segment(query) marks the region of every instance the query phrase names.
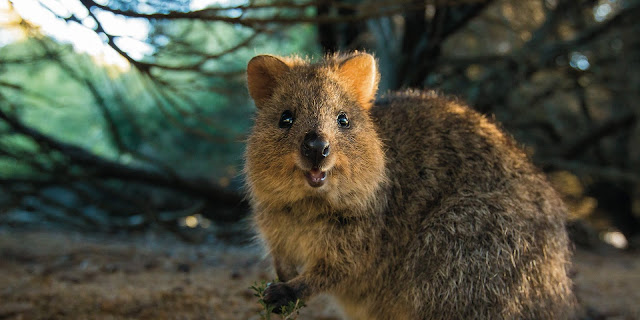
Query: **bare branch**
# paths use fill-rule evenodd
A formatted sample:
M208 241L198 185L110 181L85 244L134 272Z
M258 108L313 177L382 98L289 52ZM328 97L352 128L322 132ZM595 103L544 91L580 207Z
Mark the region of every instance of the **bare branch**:
M538 163L545 171L560 170L568 170L584 176L591 176L595 178L603 179L609 181L617 181L631 183L640 183L640 176L635 172L626 171L618 168L606 166L600 166L592 165L577 161L570 161L562 159L552 158L539 160Z
M54 105L57 107L64 108L66 106L50 97L44 95L38 92L33 91L24 87L20 85L7 82L0 80L0 87L10 88L10 89L18 91L27 96L35 98L50 105Z
M237 194L220 188L202 179L190 179L179 177L171 177L156 171L151 171L143 168L131 167L99 157L88 151L77 146L68 144L47 136L32 128L26 126L0 109L0 118L10 125L12 129L31 138L39 144L47 145L68 157L71 162L84 168L89 176L106 179L116 179L142 183L158 187L167 188L198 196L219 204L234 207L241 203L241 197Z
M585 136L578 138L567 146L561 149L566 150L562 155L562 157L569 160L574 159L580 155L590 147L598 143L601 139L627 129L636 124L637 120L637 115L630 113L625 115L611 119L588 132Z

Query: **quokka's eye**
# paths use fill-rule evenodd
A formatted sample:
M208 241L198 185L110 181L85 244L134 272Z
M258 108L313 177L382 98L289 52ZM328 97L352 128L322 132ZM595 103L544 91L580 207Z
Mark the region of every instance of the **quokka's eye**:
M349 121L346 114L344 113L340 113L337 118L337 122L340 127L345 128L349 128L350 126Z
M285 110L282 114L279 121L279 127L282 128L289 128L293 125L294 119L293 113L289 110Z

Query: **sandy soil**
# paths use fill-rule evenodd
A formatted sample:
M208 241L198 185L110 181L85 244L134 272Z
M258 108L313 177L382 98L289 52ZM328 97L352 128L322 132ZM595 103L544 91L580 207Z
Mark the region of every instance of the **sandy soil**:
M273 275L269 260L262 257L259 249L254 247L213 244L193 245L182 243L169 235L147 234L143 236L102 236L70 233L0 231L0 319L259 319L258 312L260 308L252 291L247 288L256 281L272 279ZM575 279L578 297L591 311L590 319L640 319L640 255L607 252L607 254L577 251L574 258ZM339 312L327 296L311 299L301 313L299 319L341 319Z

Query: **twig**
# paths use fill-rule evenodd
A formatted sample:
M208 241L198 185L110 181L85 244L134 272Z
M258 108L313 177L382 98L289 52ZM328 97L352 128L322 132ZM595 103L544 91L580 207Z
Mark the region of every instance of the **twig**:
M222 205L236 207L241 203L242 197L237 194L220 188L203 179L189 179L182 177L171 177L159 172L135 167L131 167L99 157L80 147L62 142L45 135L34 129L26 126L16 119L9 116L0 109L0 118L10 125L12 129L31 138L39 144L46 145L64 154L71 162L84 168L88 176L99 178L138 182L146 184L180 191L197 196Z
M597 144L602 139L613 134L617 133L634 125L635 125L637 118L635 114L631 113L612 119L610 119L606 122L591 130L585 135L576 139L567 146L562 148L565 152L562 153L562 157L569 160L575 159L590 147Z

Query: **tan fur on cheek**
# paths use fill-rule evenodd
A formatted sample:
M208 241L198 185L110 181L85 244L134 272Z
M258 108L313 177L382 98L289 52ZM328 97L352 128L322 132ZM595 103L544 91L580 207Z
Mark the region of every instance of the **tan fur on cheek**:
M296 152L292 152L278 158L277 161L267 161L262 157L249 157L247 165L251 168L248 172L249 178L253 183L251 191L258 200L270 205L277 205L299 200L305 196L304 187L306 182L301 172L297 167L296 162L297 155Z
M349 159L346 155L342 154L340 154L336 156L335 166L334 164L334 166L339 173L347 178L351 176L351 168Z
M327 199L333 209L340 210L348 210L354 215L359 215L370 210L375 210L370 207L380 199L376 199L376 192L386 181L384 170L384 158L377 146L368 150L356 150L360 154L356 159L354 155L343 153L337 154L335 164L330 176L331 187L327 192ZM357 165L352 164L355 161L362 162ZM368 160L359 159L363 157Z

